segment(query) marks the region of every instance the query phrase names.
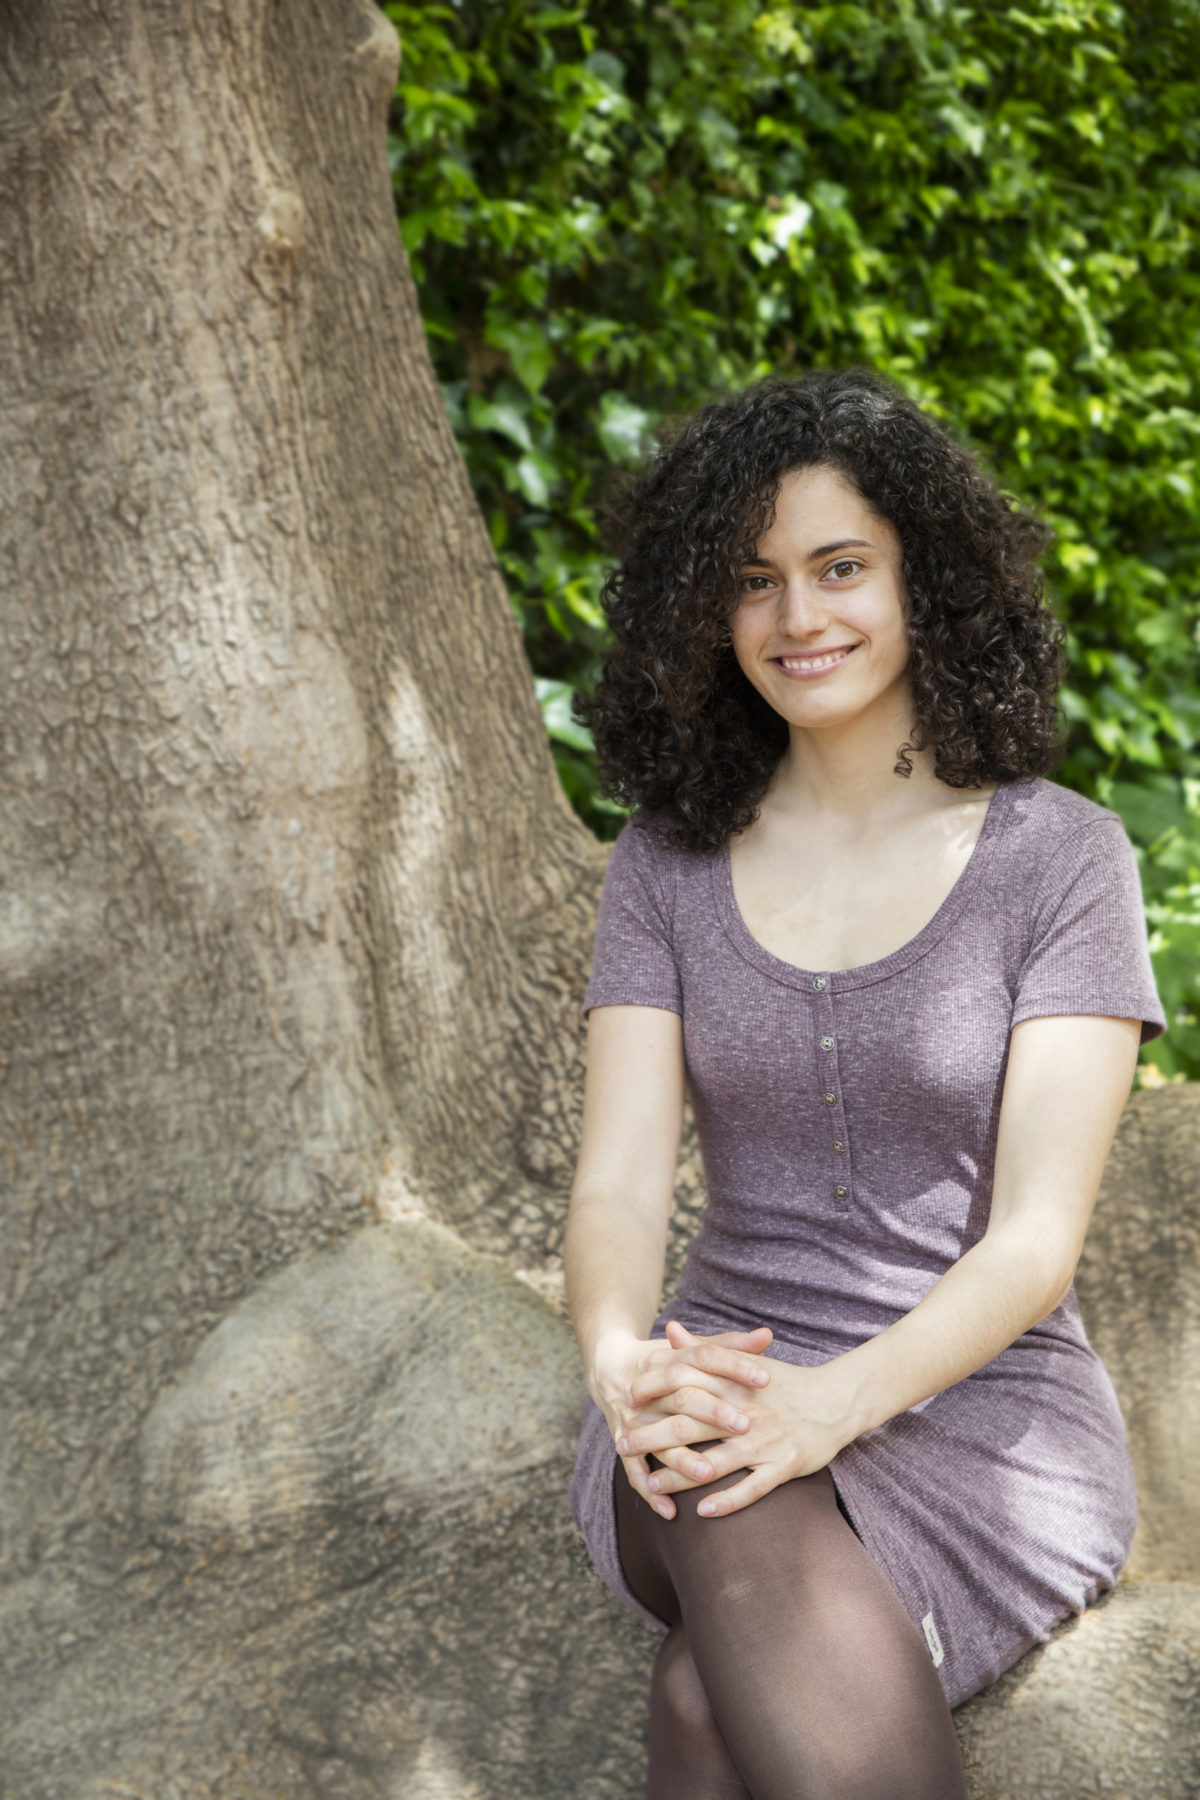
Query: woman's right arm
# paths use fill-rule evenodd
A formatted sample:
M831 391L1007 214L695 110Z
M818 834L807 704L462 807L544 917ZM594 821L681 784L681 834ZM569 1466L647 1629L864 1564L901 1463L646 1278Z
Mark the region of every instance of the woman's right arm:
M604 1398L623 1397L628 1383L604 1372L622 1361L622 1348L646 1338L658 1307L664 1270L667 1233L682 1129L684 1088L681 1018L678 1013L646 1006L600 1006L589 1011L587 1066L581 1142L566 1229L564 1256L568 1306L595 1400L604 1404L595 1382L605 1390Z
M615 1441L632 1422L645 1423L645 1409L636 1409L625 1399L632 1380L643 1371L671 1361L680 1367L680 1387L658 1402L663 1414L677 1414L680 1445L739 1429L727 1391L729 1381L758 1387L764 1375L759 1355L771 1333L724 1333L680 1354L665 1340L647 1337L659 1306L684 1107L684 1058L680 1014L641 1004L593 1006L588 1015L588 1060L581 1143L564 1239L567 1303L583 1359L589 1391L606 1418ZM675 1507L667 1496L650 1493L646 1485L650 1472L644 1455L623 1458L632 1486L667 1518ZM689 1475L696 1453L684 1449L655 1452L659 1459Z

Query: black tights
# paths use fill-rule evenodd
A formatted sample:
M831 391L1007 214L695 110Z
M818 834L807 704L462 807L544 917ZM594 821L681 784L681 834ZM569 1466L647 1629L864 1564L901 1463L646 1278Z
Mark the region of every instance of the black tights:
M965 1779L950 1710L925 1643L890 1584L843 1516L829 1470L785 1483L744 1509L717 1519L697 1516L698 1499L744 1479L745 1470L675 1495L676 1517L666 1521L634 1492L618 1460L615 1478L619 1550L625 1574L636 1596L669 1626L652 1675L647 1800L966 1800Z

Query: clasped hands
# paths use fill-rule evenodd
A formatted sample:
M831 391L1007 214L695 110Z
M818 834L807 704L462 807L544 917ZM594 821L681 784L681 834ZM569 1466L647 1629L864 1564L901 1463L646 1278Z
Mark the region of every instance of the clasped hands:
M852 1398L833 1361L810 1369L773 1359L768 1368L760 1359L774 1336L768 1327L708 1336L692 1333L675 1320L667 1322L667 1339L628 1340L609 1353L597 1394L632 1487L666 1519L676 1511L671 1495L709 1483L744 1467L749 1471L744 1480L703 1499L696 1510L704 1516L722 1516L747 1506L787 1480L818 1471L857 1433L851 1424ZM646 1458L652 1453L664 1466L651 1472ZM701 1454L689 1446L720 1438Z

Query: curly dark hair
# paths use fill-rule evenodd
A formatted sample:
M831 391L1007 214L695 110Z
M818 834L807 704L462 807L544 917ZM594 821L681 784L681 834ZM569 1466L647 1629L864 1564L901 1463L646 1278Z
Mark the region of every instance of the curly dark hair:
M975 458L898 387L868 369L814 370L797 379L770 378L705 408L661 436L657 454L612 509L621 555L601 597L613 639L594 698L576 700L576 714L592 729L605 793L648 814L666 815L677 846L712 851L752 822L789 736L787 723L744 677L729 641L728 621L739 602L739 575L773 517L781 480L794 471L821 465L839 471L898 533L907 603L913 721L908 742L898 748L897 774L911 775L910 752L932 749L937 777L957 789L1047 772L1062 755L1062 725L1055 698L1064 673L1063 629L1044 602L1037 560L1052 538L1048 528L996 488Z

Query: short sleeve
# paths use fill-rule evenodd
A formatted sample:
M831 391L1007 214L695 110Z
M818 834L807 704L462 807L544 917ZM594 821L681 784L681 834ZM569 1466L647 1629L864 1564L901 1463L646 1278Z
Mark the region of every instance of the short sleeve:
M583 1018L592 1007L607 1005L643 1005L683 1013L682 988L673 948L669 908L664 899L664 846L658 830L629 820L616 840L605 876L598 913L591 976L581 1008Z
M1118 818L1104 817L1077 830L1054 850L1035 897L1032 942L1019 973L1012 1025L1030 1018L1060 1015L1091 1015L1140 1019L1142 1044L1161 1035L1167 1022L1155 986L1149 953L1142 892L1134 851Z

